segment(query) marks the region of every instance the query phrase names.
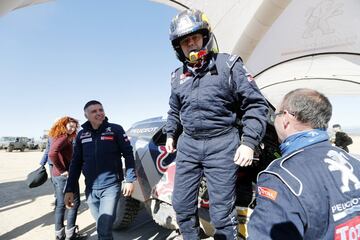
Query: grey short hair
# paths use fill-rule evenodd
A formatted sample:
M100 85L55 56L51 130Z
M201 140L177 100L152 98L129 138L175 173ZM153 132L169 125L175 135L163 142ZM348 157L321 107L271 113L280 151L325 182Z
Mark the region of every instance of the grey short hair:
M327 129L330 120L332 115L332 106L328 98L324 95L316 90L304 88L300 88L292 91L286 94L280 106L280 111L286 110L295 116L298 121L305 124L309 124L312 128L316 128Z

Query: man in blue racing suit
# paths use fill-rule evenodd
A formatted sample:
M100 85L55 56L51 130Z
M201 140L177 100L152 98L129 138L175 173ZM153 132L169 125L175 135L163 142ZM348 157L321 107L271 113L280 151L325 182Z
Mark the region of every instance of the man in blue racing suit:
M332 114L332 107L328 99L322 94L314 90L306 89L297 89L287 94L282 101L275 115L275 127L281 142L280 148L282 153L282 157L272 162L267 169L260 173L258 177L257 196L257 205L250 218L248 229L250 240L263 240L272 239L281 240L289 239L294 240L298 239L315 240L330 239L343 240L360 239L360 160L353 157L342 149L331 145L326 129Z
M210 213L211 221L215 228L214 239L237 239L237 215L235 209L235 191L236 173L239 165L244 167L252 164L254 149L262 139L265 133L267 119L268 105L238 56L218 52L214 37L205 14L197 10L185 10L173 18L170 28L170 38L178 59L184 64L172 74L171 93L169 103L170 107L166 128L167 136L166 147L168 152L174 152L177 141L176 171L175 182L172 202L183 239L199 240L199 222L197 214L197 199L200 180L203 175L206 177L210 203ZM238 118L242 120L243 132L240 140L239 133L236 122ZM178 137L182 129L183 133Z

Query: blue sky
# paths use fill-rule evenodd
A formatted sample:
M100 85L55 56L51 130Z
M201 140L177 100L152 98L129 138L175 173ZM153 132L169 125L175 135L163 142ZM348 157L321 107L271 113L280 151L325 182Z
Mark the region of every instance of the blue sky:
M170 73L179 65L168 39L168 29L170 20L178 11L167 6L146 0L125 1L113 0L102 1L68 0L58 0L17 10L0 18L0 99L2 114L0 129L0 136L12 135L33 137L37 138L42 135L44 129L49 129L56 118L69 114L84 123L83 106L88 100L96 99L102 102L110 121L121 124L126 130L133 123L150 117L165 116L168 109L168 100L170 93ZM334 107L334 117L331 123L339 122L345 127L353 128L359 126L357 118L349 117L352 112L343 107L353 98L336 98L332 100Z
M130 1L106 0L108 1L61 0L19 9L0 18L0 76L1 88L0 101L3 113L0 128L0 136L15 135L38 137L51 126L56 118L69 114L84 123L83 106L88 100L96 99L102 102L109 120L123 125L127 129L134 122L156 116L166 116L170 91L170 72L179 65L168 39L168 29L171 18L178 12L174 9L154 2L142 0Z

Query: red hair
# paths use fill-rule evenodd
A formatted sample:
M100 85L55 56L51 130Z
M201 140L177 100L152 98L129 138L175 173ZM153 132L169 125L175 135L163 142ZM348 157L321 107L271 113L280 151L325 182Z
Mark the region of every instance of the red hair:
M56 121L51 128L49 132L49 136L53 138L55 138L59 137L63 135L67 135L67 132L66 125L71 122L75 123L77 129L79 126L79 121L71 117L65 116ZM76 137L77 132L75 130L72 134L68 135L68 137L71 141L72 140Z

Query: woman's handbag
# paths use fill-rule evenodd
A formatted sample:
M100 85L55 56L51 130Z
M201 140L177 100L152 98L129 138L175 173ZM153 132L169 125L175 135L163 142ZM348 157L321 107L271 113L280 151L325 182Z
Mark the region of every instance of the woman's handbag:
M28 174L26 182L29 188L32 188L37 187L45 183L48 178L48 177L45 166L42 165L41 167L32 172Z

